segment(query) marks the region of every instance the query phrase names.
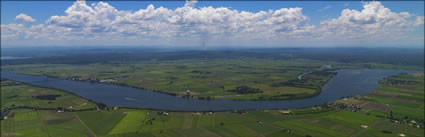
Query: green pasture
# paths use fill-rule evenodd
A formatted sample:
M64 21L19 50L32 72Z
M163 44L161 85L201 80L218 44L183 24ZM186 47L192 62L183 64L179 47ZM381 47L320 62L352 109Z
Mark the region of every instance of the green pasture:
M10 81L1 81L2 84L1 89L1 105L2 111L6 107L15 107L26 106L30 107L49 108L55 109L58 107L63 107L69 109L78 110L87 109L91 109L95 108L95 104L79 97L75 95L65 92L57 90L37 87ZM38 96L44 96L47 95L61 95L54 100L46 100L35 98Z
M215 59L190 59L166 61L148 61L118 62L109 63L82 65L75 66L71 65L57 65L60 67L36 67L17 70L16 73L47 76L78 80L113 80L108 83L125 85L153 90L158 90L178 95L185 95L184 91L189 90L192 92L192 96L202 98L227 99L276 99L299 98L314 96L319 88L332 77L310 74L304 76L306 83L299 86L272 86L292 80L296 80L298 75L310 71L321 71L320 66L329 64L330 62L308 60L304 59L286 60L257 59L253 58L223 60ZM260 89L263 93L247 94L237 94L229 91L243 85L253 88Z
M424 128L418 128L410 123L394 123L388 117L391 111L394 119L402 121L407 117L409 122L413 120L423 122L424 113L423 92L423 76L415 76L411 74L401 74L389 77L381 82L380 88L366 95L339 100L333 103L343 103L353 105L358 105L361 109L356 112L349 109L335 109L322 106L312 108L289 110L263 110L240 112L171 112L137 109L95 110L76 112L68 112L60 113L56 111L25 109L12 109L6 119L1 120L1 137L8 137L31 136L40 137L135 137L196 137L200 136L211 137L290 137L304 136L323 137L348 137L352 136L363 137L399 136L400 133L410 137L424 137ZM87 106L95 106L86 100L62 91L31 86L11 81L1 81L2 108L14 106L36 106L49 108L73 106L77 106L87 102ZM32 96L51 95L62 95L54 100L40 100ZM152 75L166 75L167 70L162 73L156 72ZM394 81L402 83L406 81L418 81L402 84L393 83ZM282 113L288 111L292 112L290 114ZM198 68L204 64L197 64ZM361 126L368 126L367 129ZM91 108L82 106L81 108Z

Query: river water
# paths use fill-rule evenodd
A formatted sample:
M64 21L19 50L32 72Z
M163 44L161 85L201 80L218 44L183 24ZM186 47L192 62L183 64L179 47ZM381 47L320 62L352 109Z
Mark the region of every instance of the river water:
M55 78L48 78L41 76L25 75L2 71L0 76L3 78L40 86L52 87L74 93L91 100L103 103L109 106L119 106L167 110L182 111L210 111L233 110L254 110L277 109L290 109L310 107L339 99L343 97L367 94L378 87L378 81L388 76L405 72L412 72L405 70L391 70L369 69L344 69L336 71L339 73L331 79L323 86L322 91L319 95L309 98L290 100L275 100L253 101L218 100L208 100L188 99L150 91L122 86L107 84L67 80Z

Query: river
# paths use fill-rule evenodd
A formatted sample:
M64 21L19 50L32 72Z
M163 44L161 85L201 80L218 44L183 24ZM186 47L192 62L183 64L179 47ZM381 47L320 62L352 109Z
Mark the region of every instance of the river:
M378 81L388 76L404 72L412 72L405 70L392 70L370 69L342 69L336 71L339 73L331 79L323 86L322 91L319 95L309 98L290 100L273 100L251 101L219 100L208 100L188 99L151 91L109 84L67 80L55 78L48 78L40 76L17 74L4 71L1 72L1 77L7 79L28 83L35 85L55 88L74 93L83 97L94 101L103 103L109 106L119 106L154 109L178 111L211 111L234 110L255 110L278 109L286 109L305 108L310 107L339 99L345 97L366 94L379 87Z

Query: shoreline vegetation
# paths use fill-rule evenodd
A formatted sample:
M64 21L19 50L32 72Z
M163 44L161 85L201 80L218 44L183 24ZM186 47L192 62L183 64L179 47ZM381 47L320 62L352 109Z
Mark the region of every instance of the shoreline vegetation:
M82 112L86 111L103 110L111 110L115 108L125 109L146 110L157 111L178 112L240 112L253 111L251 110L213 110L196 111L174 110L167 110L151 108L139 108L135 107L117 106L108 106L104 104L101 102L97 102L79 95L68 91L55 88L51 87L35 85L30 83L22 82L18 82L11 80L3 78L2 77L1 81L10 81L14 83L15 84L7 85L5 86L13 86L26 85L39 88L53 90L57 92L61 92L75 96L76 96L96 105L92 108L78 109L69 109L63 106L57 107L51 107L29 106L17 106L13 105L9 107L3 108L4 107L2 104L2 112L5 110L25 109L40 110L57 110L61 109L64 112ZM302 109L311 108L311 107L308 107L304 108L299 108L297 109ZM35 98L39 100L43 100L45 99L40 99L35 97L32 98ZM279 109L267 109L270 110L281 110ZM46 96L51 96L52 94L49 95L43 95ZM234 100L237 101L244 101L242 100ZM261 101L259 100L251 100L254 101ZM318 106L313 106L313 107L317 107Z
M106 82L102 82L102 80L92 80L73 78L65 78L57 76L35 74L21 73L16 74L34 75L39 76L44 76L47 78L53 78L76 81L103 84L109 84L113 85L139 89L144 90L151 92L156 92L173 96L191 99L210 100L235 100L233 101L244 100L256 101L267 100L287 100L308 98L316 96L321 93L321 88L332 78L337 75L336 70L338 69L327 69L325 70L315 71L311 71L305 72L299 75L295 79L284 82L278 83L271 85L273 87L289 86L294 87L305 88L315 90L313 93L307 94L282 94L265 98L263 97L244 99L220 98L212 97L208 96L206 97L200 96L200 97L189 94L180 94L162 90L147 88L138 86L134 86L127 83ZM226 89L223 91L238 93L235 95L243 95L250 94L260 93L264 92L260 89L254 88L244 85L231 89ZM310 78L304 78L310 74L315 75L325 76L325 79L320 79L319 85L308 85ZM77 95L73 93L67 92L75 95ZM315 78L311 78L314 80L316 80ZM25 84L33 85L29 83ZM43 87L46 88L51 88L49 87ZM54 87L50 89L55 89ZM59 88L55 90L60 90Z
M94 53L83 50L78 54L66 54L59 56L36 57L24 59L2 61L1 69L6 70L18 67L30 67L30 69L18 70L14 73L44 76L63 79L112 84L167 94L187 98L225 100L274 100L307 98L320 94L321 87L336 74L323 72L327 70L342 69L371 69L375 68L384 69L402 69L423 70L423 59L419 58L424 54L413 49L407 53L400 54L398 49L357 49L347 48L335 49L331 48L319 49L288 48L266 49L222 50L200 51L146 51L142 49L132 49L124 53L116 53L111 49L105 48L103 53ZM397 56L397 58L388 58L388 55ZM240 89L248 90L242 92Z
M115 62L95 64L71 66L67 65L57 65L51 64L47 67L37 66L33 68L26 66L27 68L14 71L13 73L35 75L70 80L101 83L111 84L152 91L185 98L192 98L206 100L214 99L219 100L270 100L293 99L307 98L320 94L320 88L330 79L337 74L328 71L336 70L329 68L320 68L329 62L320 62L308 60L280 60L258 59L231 59L226 62L219 60L187 60L165 61L129 62ZM237 90L238 87L246 87L242 90L255 89L259 91L251 92ZM303 79L298 79L299 75L303 75ZM313 73L303 74L306 72L311 72ZM12 66L8 66L10 70Z
M99 109L94 108L69 111L66 106L58 102L52 103L53 107L45 109L43 107L35 108L27 104L10 109L6 119L1 120L2 124L2 136L32 135L45 136L61 136L67 134L71 136L94 136L103 137L126 136L209 136L213 137L220 136L256 136L261 135L269 137L280 136L325 136L334 137L358 135L363 136L398 136L403 135L417 137L423 136L424 126L424 119L423 102L424 88L423 73L402 73L393 76L389 76L379 81L380 87L372 92L365 95L347 97L321 105L305 108L286 110L207 111L195 112L172 111L123 107L106 107ZM57 101L66 99L61 92L68 94L68 92L50 89L41 89L33 86L27 87L25 83L2 80L2 101L12 100L16 101L23 95L33 93L44 95L62 95L56 98ZM29 100L45 102L48 100L41 100L27 95ZM65 132L59 129L65 128L74 132ZM23 126L24 123L39 126ZM14 94L17 92L25 92L26 94ZM40 92L46 90L50 92ZM104 125L99 128L99 124Z

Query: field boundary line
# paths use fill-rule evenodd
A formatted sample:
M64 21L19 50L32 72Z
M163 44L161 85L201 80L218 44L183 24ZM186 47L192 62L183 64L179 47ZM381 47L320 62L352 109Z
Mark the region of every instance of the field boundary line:
M177 133L185 137L189 137L188 136L182 133L178 130L174 129L169 129L172 130Z
M112 130L113 132L115 128L117 128L120 123L128 116L130 112L129 112L126 114L125 115L113 128L109 131L107 135L114 135L110 133L112 133ZM139 129L137 129L136 134L137 134ZM143 125L143 124L144 123L140 124ZM127 133L129 133L128 131Z
M214 135L218 137L223 137L214 132L205 128L200 128L198 129L205 130L207 132L212 133L210 134Z
M373 123L368 126L370 127L365 128L351 136L349 137L356 137L367 131L367 129L368 129L377 124L385 120L378 120Z
M83 126L85 126L90 133L96 137L98 136L84 123L75 112L72 112L77 118L80 122L81 124L82 122Z
M197 122L196 128L199 128L199 123L201 119L201 115L200 114Z
M215 126L214 127L215 123L215 112L213 115L212 124L213 129Z
M43 128L48 137L51 137L49 133L47 128L47 124L46 121L43 120L40 115L39 115L40 119L41 121L42 119L43 124ZM38 113L37 111L37 114L40 114Z
M289 128L281 127L274 124L273 125L273 121L272 123L263 123L274 127L275 127L281 130L289 130ZM255 120L253 121L257 120L257 119L244 115L241 116L248 119ZM297 134L302 136L304 135L295 131L292 132L295 134ZM265 134L262 134L257 132L258 134L264 137L265 137ZM271 132L269 133L265 133L268 134L273 133L275 132ZM279 121L283 120L284 119L280 119ZM251 129L252 128L247 127L247 128Z

